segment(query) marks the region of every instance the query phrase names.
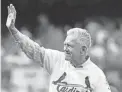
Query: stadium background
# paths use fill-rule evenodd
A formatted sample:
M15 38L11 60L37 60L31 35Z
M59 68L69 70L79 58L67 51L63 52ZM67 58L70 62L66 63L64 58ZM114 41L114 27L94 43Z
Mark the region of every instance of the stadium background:
M112 92L122 92L122 10L121 12L122 6L122 0L1 0L1 57L1 88L2 92L48 92L48 88L49 76L47 72L41 68L39 64L31 61L33 60L28 59L14 41L8 30L5 25L7 16L7 6L11 3L13 3L17 11L16 27L24 34L28 36L35 41L41 45L47 48L56 49L62 51L63 49L63 42L66 36L66 31L73 27L78 27L85 28L91 33L92 39L92 46L89 53L93 62L97 64L104 72L106 76L111 87Z

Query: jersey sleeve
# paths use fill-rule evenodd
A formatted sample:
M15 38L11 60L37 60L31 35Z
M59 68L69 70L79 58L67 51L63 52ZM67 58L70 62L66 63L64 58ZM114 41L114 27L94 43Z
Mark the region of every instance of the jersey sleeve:
M101 77L100 75L96 84L96 86L94 92L111 92L111 90L107 80L106 79L105 75L101 75Z
M64 56L63 52L57 51L59 50L45 49L44 61L43 65L44 69L46 69L47 70L49 74L51 74L54 68L57 63L57 61L59 65L61 63L63 58L64 58Z

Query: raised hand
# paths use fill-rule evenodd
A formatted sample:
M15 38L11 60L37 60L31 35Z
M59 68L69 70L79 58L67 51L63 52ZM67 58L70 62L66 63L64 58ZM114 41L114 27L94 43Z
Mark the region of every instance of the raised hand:
M9 29L15 27L16 14L16 11L14 6L12 5L14 4L10 4L10 6L8 6L8 15L6 23L6 25Z

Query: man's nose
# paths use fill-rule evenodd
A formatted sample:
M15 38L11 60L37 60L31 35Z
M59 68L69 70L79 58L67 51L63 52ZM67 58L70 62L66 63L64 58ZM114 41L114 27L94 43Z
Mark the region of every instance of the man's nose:
M64 51L68 52L69 51L67 46L64 46Z

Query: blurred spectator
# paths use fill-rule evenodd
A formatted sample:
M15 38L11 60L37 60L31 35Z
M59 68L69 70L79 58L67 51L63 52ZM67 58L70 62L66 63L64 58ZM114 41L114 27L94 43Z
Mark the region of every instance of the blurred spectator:
M38 32L37 38L41 40L39 41L40 40L35 40L40 43L40 41L42 45L43 43L43 46L47 48L56 49L62 51L63 50L63 46L64 36L62 29L54 26L52 23L51 25L48 19L45 15L40 15L38 18L39 23Z
M109 36L109 34L107 30L103 29L99 30L96 32L96 44L100 45L104 47Z
M66 25L65 24L64 29L65 34L67 31L68 30L72 27L68 25Z
M106 49L106 44L108 37L108 32L107 31L103 29L104 30L101 29L96 32L95 42L96 44L91 47L90 52L91 58L95 59L93 61L102 69L104 69L106 66L106 52L107 54Z
M15 42L14 38L9 34L5 37L3 37L2 44L2 45L7 52L8 53L3 53L6 55L15 53L18 49L20 49Z
M5 63L6 61L9 65L11 63L12 65L12 63L21 65L24 64L29 64L31 61L21 50L16 44L15 47L16 45L16 49L13 49L11 53L11 54L6 55L5 59L4 57ZM32 34L26 29L28 28L23 27L22 26L21 31L24 35L26 35L31 38L32 38ZM12 39L9 41L14 41ZM6 42L5 46L7 44ZM9 46L8 48L10 48ZM7 40L7 42L8 42L8 41Z
M91 58L95 64L96 64L103 70L104 70L106 62L105 63L105 58L106 52L105 48L101 47L103 46L97 45L93 47L90 49L90 54Z
M82 28L82 23L80 22L76 22L74 26L75 27Z
M13 64L11 63L21 65L26 64L30 64L31 62L31 61L21 50L17 50L19 51L14 54L7 55L5 58L5 61L10 64L10 63Z
M111 85L117 88L118 90L120 87L120 75L118 71L114 70L112 70L114 71L110 70L106 72L106 75L108 80L110 84Z
M32 34L31 33L26 27L23 27L20 29L21 33L22 33L30 38L32 38Z
M0 52L1 58L1 60L3 56L4 58L5 52L6 54L4 47L2 45L0 50L2 50Z
M99 23L96 21L89 21L85 28L86 29L90 32L93 42L92 45L93 45L97 44L95 43L96 39L96 32L97 32L102 29L103 29L103 26Z
M48 40L46 46L47 48L56 49L62 51L63 51L63 44L64 40L63 36L64 38L62 30L53 26L50 26L48 30L48 33L44 36L48 38Z
M107 61L107 66L115 68L120 69L122 68L121 65L122 67L122 61L121 63L122 59L122 34L121 36L122 32L115 32L117 33L113 33L113 36L112 34L111 39L110 37L107 43L107 51L108 49L107 57L108 57L107 59L108 63Z
M36 38L40 39L40 37L41 37L47 33L49 25L50 26L51 25L49 21L47 16L43 14L40 14L37 18L38 23L39 23L36 29L37 32L35 33L36 37Z
M14 87L12 92L41 92L39 91L43 89L47 90L45 92L49 91L48 90L48 77L47 73L44 72L42 68L37 67L33 68L35 67L26 67L24 68L16 68L12 71L12 75L11 80L12 84L16 86L16 87L15 89Z
M111 92L119 92L116 87L112 86L110 86L111 90Z
M16 69L17 68L13 69L12 73L11 74L11 81L12 85L14 85L12 88L12 92L28 92L27 88L27 84L26 80L23 75L24 70L25 72L24 68L22 69L20 68Z
M121 81L120 84L121 82L120 87L120 92L122 91L122 75L121 77ZM122 72L119 73L122 74Z

